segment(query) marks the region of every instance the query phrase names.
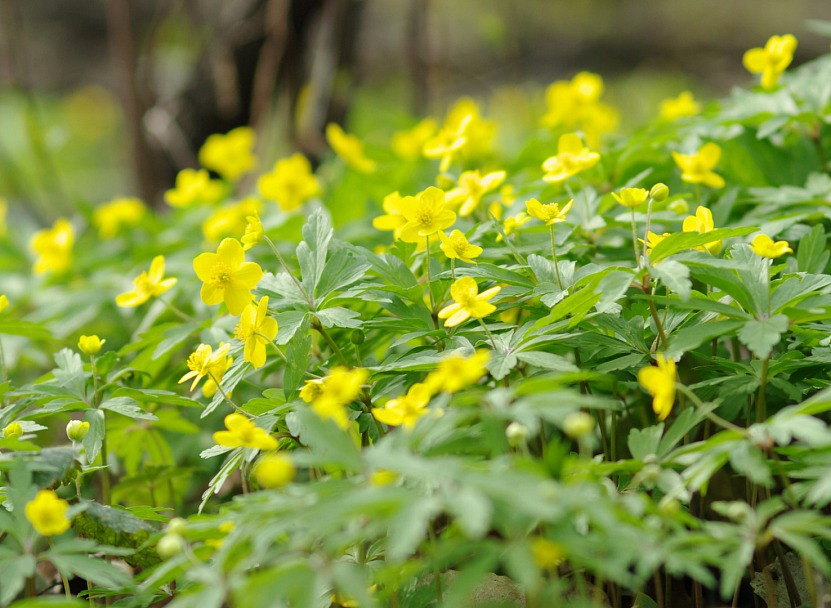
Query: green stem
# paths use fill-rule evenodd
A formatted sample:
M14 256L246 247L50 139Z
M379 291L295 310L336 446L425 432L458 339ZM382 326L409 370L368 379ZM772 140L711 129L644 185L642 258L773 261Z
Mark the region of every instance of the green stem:
M647 252L647 246L649 235L651 220L651 214L653 202L653 198L650 196L648 199L648 204L646 217L645 230L643 242L642 254L642 258L645 263ZM633 213L634 215L634 208Z
M707 408L695 394L695 393L683 384L676 382L676 389L688 397L701 412L716 425L726 430L737 432L743 436L748 435L746 430L724 419L710 411Z
M428 526L428 531L433 558L433 568L436 596L439 606L443 600L443 595L441 582L439 565L436 557L437 549L436 536L432 526L433 526L432 521Z
M487 327L483 320L479 317L478 321L487 335L490 341L494 351L498 350L497 349L493 335Z
M0 367L2 370L2 380L5 385L8 381L8 372L4 350L2 340L0 340ZM3 397L3 407L7 407L9 404L7 390Z
M562 291L563 287L559 267L558 260L556 252L555 237L554 228L554 224L550 224L549 227L550 237L552 252L552 257L554 265L559 289Z
M429 237L426 237L425 252L425 261L427 282L427 286L430 304L430 310L432 316L435 310L435 304L431 287L432 280L431 275L430 252L429 241Z
M70 589L68 580L64 573L60 570L58 570L63 586L66 598L72 600L72 594ZM54 549L54 544L52 540L51 536L46 536L47 541L50 547L50 548Z
M456 280L455 267L455 258L451 258L450 260L451 264L451 277L453 282L457 281Z
M631 215L631 223L632 241L634 253L635 267L640 271L641 265L637 240L637 233L635 211L634 207L630 207Z
M760 384L756 402L756 422L760 423L765 421L767 418L766 395L766 386L768 378L769 362L769 358L767 357L762 360L760 379Z
M106 411L101 411L103 419L103 424L104 430L102 438L101 456L102 460L102 505L111 505L111 488L108 460L108 444L106 426Z
M340 362L345 367L350 367L343 353L334 341L321 323L317 322L313 326L324 338Z
M248 414L240 407L234 403L221 385L220 380L215 377L212 372L208 372L208 377L213 380L216 385L218 390L229 405L239 413L248 416Z
M657 331L662 345L665 350L668 348L668 340L662 323L659 317L658 312L652 299L648 299L648 304L652 318L656 326Z
M283 268L291 279L306 301L311 310L315 310L315 304L313 300L305 290L302 285L293 274L282 256L274 244L268 236L263 235L263 238L269 246Z
M181 319L186 322L192 322L195 320L189 315L188 315L182 311L171 302L168 300L157 295L157 299L165 305L168 310L169 310Z

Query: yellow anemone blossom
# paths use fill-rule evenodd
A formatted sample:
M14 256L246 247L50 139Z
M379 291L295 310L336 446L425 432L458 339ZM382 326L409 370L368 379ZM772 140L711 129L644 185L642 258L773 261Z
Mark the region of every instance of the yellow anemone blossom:
M6 310L6 309L9 305L8 297L4 294L0 296L0 313L1 313Z
M306 381L302 389L300 390L299 395L304 402L311 403L322 393L324 378L313 378Z
M300 153L296 153L290 157L276 161L272 171L261 176L258 180L258 190L265 199L276 201L282 211L293 211L299 208L311 198L318 195L321 191L319 182L312 171L311 164L305 156Z
M580 72L569 81L563 80L552 83L545 91L547 111L542 120L543 125L549 128L561 128L565 130L579 130L584 133L591 147L597 147L603 135L614 130L619 122L618 112L611 106L601 101L604 88L602 79L599 75L588 72Z
M462 150L468 142L466 131L473 118L472 114L467 114L456 124L452 126L443 126L436 135L429 139L423 146L422 153L425 157L430 159L439 158L440 160L439 170L443 172L447 170L454 159Z
M725 184L724 178L712 171L721 157L721 148L716 143L710 142L701 147L698 151L691 155L686 155L673 151L672 156L676 164L680 168L682 173L681 177L683 181L690 183L700 183L715 188L722 188Z
M540 569L545 570L553 571L564 561L566 554L564 548L560 545L542 537L534 537L531 542L531 551L534 562Z
M262 240L264 236L264 229L257 212L249 216L246 216L246 225L244 230L244 234L241 239L243 246L243 250L247 251Z
M675 360L665 358L663 353L657 353L657 366L648 366L641 369L638 373L638 380L641 386L647 390L653 397L653 409L657 415L659 420L664 420L670 412L674 403L676 390L675 385L677 378Z
M11 438L18 438L22 436L24 432L23 426L18 422L13 422L3 427L3 437L8 439Z
M475 99L468 97L461 97L452 105L445 118L444 127L457 132L461 129L462 121L468 122L464 127L464 134L466 141L461 151L467 157L482 157L492 152L496 129L495 123L484 118L479 104Z
M440 249L444 252L448 259L457 259L469 263L475 263L473 258L478 257L484 250L480 247L469 243L464 233L457 229L448 236L443 232L439 232L441 242Z
M85 354L92 356L97 354L101 349L106 340L102 340L96 335L81 335L78 344L79 350Z
M503 231L506 236L510 235L532 218L524 211L512 216L510 216L505 219L502 225ZM502 233L496 236L497 242L502 241L503 239Z
M788 34L781 36L771 36L763 48L754 48L746 51L743 57L743 64L748 71L754 74L761 74L761 85L764 90L770 90L776 87L781 75L791 63L797 46L797 40L793 35Z
M490 358L490 353L486 350L479 350L469 357L456 354L447 357L440 362L436 370L428 374L424 382L434 393L442 392L455 393L477 382L487 373L486 366Z
M253 475L258 484L262 488L271 489L281 487L291 482L294 478L296 473L296 469L290 458L284 454L279 453L275 454L268 454L259 459L255 465L253 471Z
M456 214L445 206L445 191L435 187L429 187L414 200L402 204L402 213L407 222L401 229L400 239L406 242L416 243L434 234L451 226L456 221Z
M458 181L458 187L447 192L447 205L455 206L461 202L461 206L458 214L463 217L470 215L479 205L483 196L499 187L506 177L506 171L496 171L483 175L477 170L475 171L466 171L461 174Z
M262 296L257 305L247 304L240 317L240 321L235 330L235 337L244 343L244 360L251 363L255 370L266 363L266 345L275 338L278 331L278 325L277 320L268 316L268 296Z
M394 239L399 239L401 235L401 231L407 221L403 214L403 210L404 206L415 202L414 197L402 197L397 191L385 196L382 204L385 214L374 218L372 223L374 228L383 231L393 231Z
M391 142L391 146L394 152L400 157L407 160L415 160L421 157L422 148L427 141L431 138L438 128L436 121L432 118L426 118L408 130L398 132L393 135Z
M351 370L340 367L334 367L322 381L319 392L314 397L311 403L312 410L322 419L332 419L343 431L348 428L350 421L346 406L357 398L361 392L363 385L368 378L369 372L361 367Z
M646 189L640 188L622 188L619 193L612 192L612 197L621 205L628 208L638 207L646 201L650 193Z
M37 532L44 536L52 536L62 534L70 528L70 521L66 515L69 505L66 501L58 497L53 490L40 490L34 499L25 505L24 512L26 518Z
M696 215L685 218L682 226L684 232L697 232L701 234L705 234L714 230L715 228L711 211L703 206L699 206L696 210ZM702 251L706 250L715 255L721 251L723 245L723 241L719 239L706 244L702 247L695 248Z
M558 141L558 154L545 160L542 166L545 173L543 180L550 183L560 183L573 176L594 166L599 161L600 155L584 146L582 141L576 133L568 133L561 136Z
M438 318L445 319L444 327L455 327L470 318L480 319L495 311L496 307L488 301L499 293L502 287L496 286L479 293L477 284L474 278L468 276L457 279L451 286L451 293L454 303L439 311Z
M753 239L751 245L752 250L757 256L774 259L778 258L787 253L793 253L792 249L789 245L787 241L778 241L774 242L772 238L765 234L758 234Z
M210 179L208 171L203 169L197 170L187 168L182 170L177 174L175 188L166 191L164 197L166 202L173 207L189 207L194 205L215 204L221 199L225 189L220 181Z
M194 352L188 357L187 366L190 371L183 376L179 381L180 384L194 378L189 390L193 391L201 379L207 377L215 382L221 381L222 376L229 366L229 357L227 357L230 347L229 343L222 343L215 352L209 344L200 344Z
M201 165L206 168L215 171L224 178L230 181L235 181L255 167L257 159L253 152L255 141L255 131L249 127L239 127L225 134L213 134L208 137L199 151L198 158Z
M552 225L558 223L566 221L566 217L573 204L573 199L569 200L561 209L558 203L552 203L542 204L536 199L531 199L526 202L526 208L529 216L544 222L548 225Z
M245 262L243 246L236 239L226 238L220 244L216 253L205 252L194 258L193 267L198 277L203 283L200 293L201 300L208 305L215 305L224 301L231 315L239 315L251 299L251 291L262 278L262 269L256 262Z
M676 97L667 99L661 102L660 107L660 117L665 120L672 121L685 117L696 116L701 110L701 104L695 100L693 94L689 91L683 91Z
M51 229L45 229L35 233L30 242L30 248L38 256L34 265L34 274L43 274L51 271L57 274L61 274L69 269L72 259L72 249L74 242L74 229L67 219L57 219Z
M376 170L376 163L365 155L362 142L355 136L347 133L336 123L329 123L326 127L326 139L336 154L349 166L359 172L368 174Z
M100 239L113 239L123 228L131 228L137 226L146 214L146 208L143 202L137 198L115 198L109 202L98 206L93 213L92 223L98 228Z
M408 429L413 428L419 419L428 413L427 406L432 395L430 389L424 384L418 383L410 387L406 395L387 401L383 408L372 408L372 414L377 420L390 426L403 426Z
M226 237L238 235L245 230L247 223L247 217L261 212L262 204L257 197L247 197L239 201L217 209L202 224L203 235L208 242L217 242Z
M164 256L155 256L150 265L149 271L141 273L134 281L134 288L132 291L123 293L116 297L117 306L126 308L139 306L152 297L158 296L164 293L174 286L177 282L177 278L164 278L165 268Z
M266 430L257 426L243 414L233 413L225 416L224 423L227 430L214 432L213 437L215 443L222 446L234 448L244 448L264 450L273 450L277 448L277 440L268 434Z
M662 241L670 235L670 233L664 233L659 235L649 230L647 234L646 247L646 251L647 255ZM642 244L644 243L643 239L637 239Z

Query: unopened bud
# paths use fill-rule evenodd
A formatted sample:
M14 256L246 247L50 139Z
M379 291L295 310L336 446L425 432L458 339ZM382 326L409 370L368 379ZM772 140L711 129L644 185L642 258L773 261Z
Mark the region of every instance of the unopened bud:
M90 423L86 421L76 420L71 420L66 427L66 434L69 440L75 442L80 442L84 440L88 433L90 428Z
M661 202L667 199L669 195L669 189L667 185L663 183L656 183L651 189L649 194L652 199L657 202Z
M158 541L156 548L158 555L164 559L167 559L176 556L184 550L186 544L184 538L177 534L167 534Z
M23 429L22 425L18 422L12 422L3 429L3 438L19 438L23 433Z
M185 531L187 526L187 521L180 517L175 517L168 522L167 529L168 534L183 535Z
M513 422L508 425L505 432L509 443L512 447L517 447L525 444L528 440L530 436L530 431L528 427L518 422Z
M351 342L355 345L362 345L365 341L365 333L360 329L354 329L351 335Z
M563 430L570 438L579 440L587 436L593 431L595 422L593 418L588 414L581 411L571 413L567 416L563 424Z

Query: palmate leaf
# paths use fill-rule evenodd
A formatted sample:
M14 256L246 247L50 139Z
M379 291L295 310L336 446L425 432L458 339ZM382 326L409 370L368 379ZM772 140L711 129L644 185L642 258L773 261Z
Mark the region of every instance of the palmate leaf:
M147 568L161 561L153 546L142 548L149 538L159 531L160 527L137 517L128 512L90 501L82 503L85 509L73 517L72 524L77 533L85 537L90 538L103 545L123 548L136 549L135 553L127 554L122 558L133 567Z
M760 320L755 319L747 321L738 333L739 340L751 350L755 355L761 359L767 358L770 354L774 346L780 342L782 334L788 329L788 317L780 314L766 319Z
M296 252L301 273L302 281L301 282L307 294L317 294L317 288L324 270L329 245L334 233L330 218L324 210L319 208L312 213L302 230L304 239L298 246Z

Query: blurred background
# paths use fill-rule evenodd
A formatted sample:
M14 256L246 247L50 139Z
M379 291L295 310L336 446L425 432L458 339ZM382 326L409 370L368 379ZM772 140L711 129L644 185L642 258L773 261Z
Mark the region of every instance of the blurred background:
M43 224L79 205L94 205L117 196L136 195L156 207L180 168L196 165L196 152L209 134L249 123L256 128L264 165L296 148L317 160L327 151L322 129L329 120L344 123L370 142L387 141L393 128L409 127L419 115L443 116L452 100L462 95L475 97L500 122L526 123L544 107L544 86L587 69L605 78L605 100L620 108L623 133L654 117L661 100L688 89L704 100L728 93L731 87L755 82L740 63L745 49L763 45L772 34L793 33L799 40L795 66L827 52L831 2L821 0L452 0L0 0L0 195Z

